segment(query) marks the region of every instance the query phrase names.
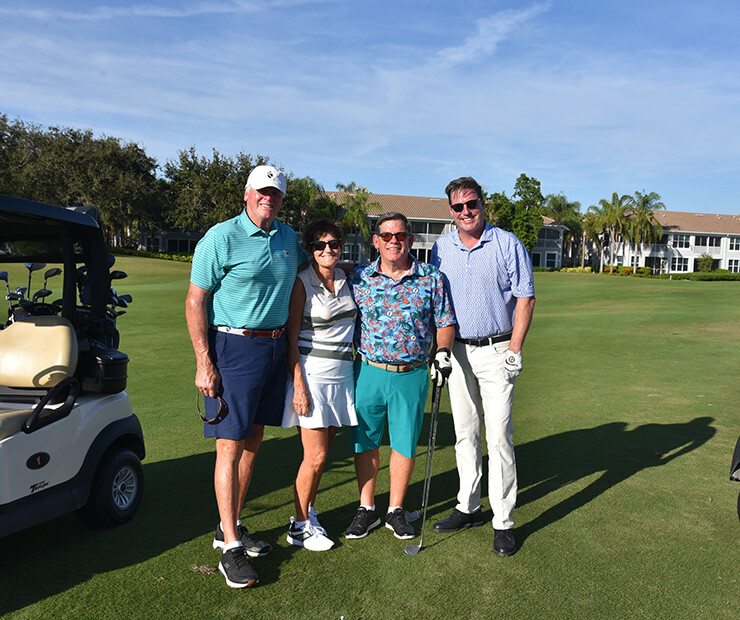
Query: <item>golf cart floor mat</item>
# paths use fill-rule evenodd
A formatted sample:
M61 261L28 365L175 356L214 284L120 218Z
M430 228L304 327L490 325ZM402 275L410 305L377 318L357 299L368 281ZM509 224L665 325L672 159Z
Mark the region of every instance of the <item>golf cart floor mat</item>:
M73 375L77 366L78 354L77 338L71 324L67 319L56 316L34 316L12 323L0 332L0 385L23 388L52 388L66 378Z

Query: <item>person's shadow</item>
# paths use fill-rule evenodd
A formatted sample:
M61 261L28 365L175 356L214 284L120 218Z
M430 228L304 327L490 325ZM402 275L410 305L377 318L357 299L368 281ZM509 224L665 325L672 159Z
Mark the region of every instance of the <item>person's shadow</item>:
M709 424L715 420L710 417L699 417L685 423L661 424L646 424L627 431L625 422L615 422L591 428L563 432L516 446L519 490L517 506L521 507L563 487L602 471L599 477L585 487L547 509L532 520L517 527L517 537L520 543L533 533L555 522L590 502L609 489L644 469L663 465L694 450L709 440L717 432Z

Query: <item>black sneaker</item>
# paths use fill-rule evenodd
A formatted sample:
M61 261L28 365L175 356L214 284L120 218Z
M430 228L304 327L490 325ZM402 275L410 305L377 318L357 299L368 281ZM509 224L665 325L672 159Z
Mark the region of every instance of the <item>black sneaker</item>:
M221 573L224 577L228 586L234 588L239 588L250 587L258 582L258 578L257 574L247 560L244 547L236 547L222 552L218 568Z
M351 539L357 539L364 538L373 529L379 526L381 521L375 510L368 510L360 505L354 516L352 523L346 531L346 538Z
M433 528L434 531L442 533L456 532L463 528L478 527L484 525L485 521L480 506L477 510L470 514L461 512L455 508L452 512L449 517L434 523Z
M386 515L386 522L385 526L389 529L393 530L395 537L399 539L409 539L414 538L415 534L414 528L408 523L405 510L398 508Z
M250 534L247 528L242 525L237 525L237 531L245 551L248 556L253 558L266 556L272 550L272 546L265 541L259 540ZM213 542L213 549L223 549L225 543L223 531L220 522L217 526Z
M499 530L494 529L494 539L493 550L498 556L507 557L515 554L518 548L513 533L513 529Z

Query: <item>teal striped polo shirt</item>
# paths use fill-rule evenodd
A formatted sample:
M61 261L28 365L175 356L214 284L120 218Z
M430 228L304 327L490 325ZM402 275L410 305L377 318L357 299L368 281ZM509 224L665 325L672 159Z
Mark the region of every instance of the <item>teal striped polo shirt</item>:
M294 229L275 220L269 233L256 226L243 209L240 215L213 226L198 243L194 252L190 282L211 292L207 308L209 325L223 325L238 328L271 329L283 326L288 318L289 300L299 265L308 262L308 256L299 244Z

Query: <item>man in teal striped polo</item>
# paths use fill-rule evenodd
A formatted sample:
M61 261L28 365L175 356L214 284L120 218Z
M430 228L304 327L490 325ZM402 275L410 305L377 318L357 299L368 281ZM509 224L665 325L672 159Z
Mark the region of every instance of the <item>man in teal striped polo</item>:
M276 220L286 191L285 174L271 165L253 168L248 178L244 196L245 208L238 216L213 226L198 244L194 254L186 308L187 324L196 356L196 386L205 398L204 436L216 438L215 492L221 521L216 529L213 546L222 550L219 568L230 587L239 588L255 585L259 578L245 557L260 557L270 552L271 544L253 537L239 519L265 425L281 426L286 378L284 326L287 320L289 299L299 265L309 261L292 229Z

